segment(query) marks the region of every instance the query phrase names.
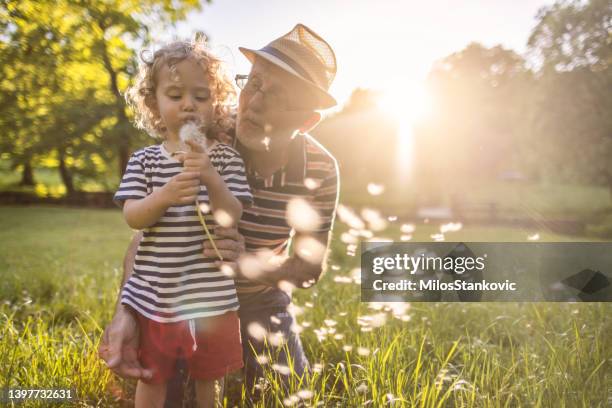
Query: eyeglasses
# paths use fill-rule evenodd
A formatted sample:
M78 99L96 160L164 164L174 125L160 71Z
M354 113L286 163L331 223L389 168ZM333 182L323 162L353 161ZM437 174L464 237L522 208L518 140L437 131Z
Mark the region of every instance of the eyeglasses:
M282 110L302 110L307 108L292 104L286 93L281 89L266 91L262 91L263 81L260 76L256 75L252 76L239 74L235 76L235 81L237 85L242 91L254 96L257 92L261 92L266 106Z

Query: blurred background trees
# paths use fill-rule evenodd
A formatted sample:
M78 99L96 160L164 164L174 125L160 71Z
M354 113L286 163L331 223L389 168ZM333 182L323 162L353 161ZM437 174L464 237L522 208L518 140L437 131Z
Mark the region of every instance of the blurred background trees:
M612 4L608 0L563 0L541 9L528 41L528 54L523 56L501 46L486 47L475 42L433 64L426 83L432 102L431 113L412 125L409 133L413 154L411 179L407 181L398 175L399 162L409 159L399 154L401 141L398 118L381 108L379 92L357 88L343 108L329 115L313 133L338 158L343 176L343 192L349 199L365 202L376 199L367 195L367 183L381 183L395 197L383 203L434 205L468 199L475 186L496 183L565 183L608 188L612 198L612 38L611 34ZM4 1L0 1L0 172L18 172L21 185L35 185L39 168L51 169L60 176L64 194L79 191L113 191L131 150L151 142L129 122L131 113L126 110L123 94L136 70L138 50L149 43L152 30L163 30L202 6L198 0L116 0ZM4 185L2 189L18 188Z

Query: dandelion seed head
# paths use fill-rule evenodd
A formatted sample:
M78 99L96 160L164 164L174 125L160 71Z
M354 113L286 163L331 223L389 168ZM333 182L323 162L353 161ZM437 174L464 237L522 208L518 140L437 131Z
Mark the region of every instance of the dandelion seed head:
M342 348L343 351L346 352L351 352L353 348L352 345L344 345Z
M201 129L204 123L200 123L193 121L188 121L180 128L179 133L179 138L182 143L186 143L188 141L193 141L199 143L203 143L204 137L205 137Z

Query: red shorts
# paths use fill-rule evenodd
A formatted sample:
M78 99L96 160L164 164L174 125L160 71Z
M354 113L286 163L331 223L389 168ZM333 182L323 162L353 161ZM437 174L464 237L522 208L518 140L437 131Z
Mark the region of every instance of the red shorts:
M139 360L143 367L153 371L153 377L145 382L152 384L164 383L175 375L177 359L186 360L191 377L195 379L208 380L220 378L231 372L243 367L239 320L236 311L231 311L221 315L195 319L195 336L191 335L188 320L174 323L159 323L137 313L140 330L140 337ZM194 336L197 347L194 351Z

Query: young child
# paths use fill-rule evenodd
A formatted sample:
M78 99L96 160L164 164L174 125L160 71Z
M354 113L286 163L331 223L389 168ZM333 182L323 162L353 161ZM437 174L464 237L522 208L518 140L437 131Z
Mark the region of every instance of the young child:
M137 382L136 407L163 407L167 381L173 376L177 359L185 359L191 376L196 380L196 396L199 406L213 406L216 380L242 367L242 351L237 313L238 303L233 280L221 272L216 259L204 258L201 245L207 237L197 211L196 203L209 206L212 214L222 214L226 221L237 223L241 216L242 204L249 205L252 199L245 174L243 161L234 149L214 139L232 126L229 106L235 101L235 92L231 82L225 74L222 62L211 53L202 39L191 42L176 42L163 47L147 58L141 53L142 63L137 81L126 95L128 102L135 110L137 126L162 139L163 143L144 148L133 154L114 198L123 208L124 217L131 228L143 230L143 238L139 245L132 274L123 289L120 302L131 307L138 317L140 332L139 358L143 366L153 371L153 378ZM185 126L206 134L206 146L192 140L182 143L180 136ZM212 228L212 216L207 216L206 220Z

